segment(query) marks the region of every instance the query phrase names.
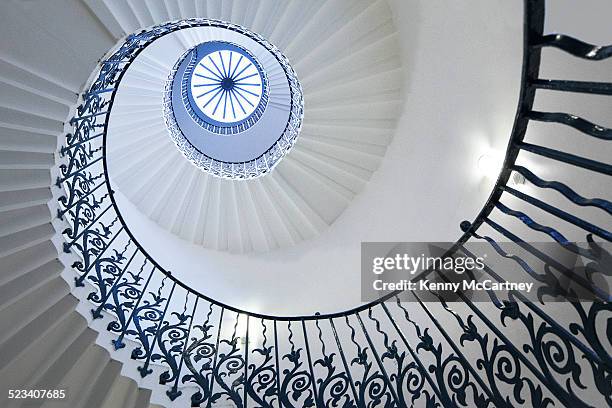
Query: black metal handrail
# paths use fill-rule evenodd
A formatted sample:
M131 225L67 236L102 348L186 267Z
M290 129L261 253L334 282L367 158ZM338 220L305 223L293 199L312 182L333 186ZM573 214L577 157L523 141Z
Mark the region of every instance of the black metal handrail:
M602 300L586 304L578 302L565 303L576 318L568 325L557 321L540 298L540 305L513 291L510 301L501 301L492 293L485 309L460 292L458 296L464 304L428 303L413 291L411 309L401 304L399 291L350 310L323 315L293 316L270 316L234 308L191 289L158 264L134 238L115 201L106 166L106 133L116 91L128 67L146 47L159 38L185 28L215 26L240 31L240 26L212 20L193 19L163 24L127 37L121 45L104 61L71 122L75 132L68 134L60 155L65 158L56 185L62 189L58 216L67 222L64 250L79 255L74 265L76 286L89 285L88 301L94 303L93 318L111 317L107 330L116 336L112 342L116 350L132 344L131 358L142 362L137 371L144 377L153 373L153 367L161 367L160 384L166 384L169 399L180 397L184 385L195 385L198 390L190 396L193 406L210 406L224 398L239 407L329 407L486 406L549 405L582 406L612 404L612 361L605 337L605 326L598 322L611 312L609 292L597 287L594 294ZM555 122L570 126L588 136L608 142L612 131L572 115L532 111L537 89L609 95L612 84L540 79L539 72L542 47L556 47L577 57L598 61L611 57L610 46L598 47L561 35L544 35L544 0L525 0L523 69L518 107L503 167L489 199L474 221L462 223L463 234L446 255L458 252L469 253L464 244L482 239L501 257L516 261L518 271L542 277L526 261L505 252L495 239L483 234L484 226L519 245L563 274L572 274L559 263L521 239L515 231L506 230L493 214L516 218L570 251L587 252L568 243L560 232L501 202L504 194L512 195L560 220L570 223L587 232L587 241L594 244L593 235L608 241L612 240L606 226L598 226L508 185L512 172L520 173L537 188L557 190L573 205L590 206L612 214L612 203L602 198L584 198L560 181L546 181L515 161L524 151L605 175L612 175L611 165L524 141L529 121ZM483 272L498 282L503 279L489 264ZM592 282L577 279L578 284L591 287ZM518 340L512 331L524 334Z

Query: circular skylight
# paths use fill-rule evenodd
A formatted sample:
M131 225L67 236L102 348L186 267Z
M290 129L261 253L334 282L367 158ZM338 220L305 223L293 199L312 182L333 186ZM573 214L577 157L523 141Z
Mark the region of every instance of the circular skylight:
M199 111L208 118L220 123L230 123L239 122L249 117L257 108L262 100L264 79L253 58L236 46L235 49L229 49L214 51L202 57L198 62L191 73L190 86L192 97Z
M180 78L181 86L180 91L188 113L197 124L211 132L220 135L233 135L246 131L260 119L266 108L269 93L265 70L253 55L243 47L235 43L217 40L203 43L191 50L184 58L184 71Z
M199 168L219 177L233 179L251 179L269 173L293 146L301 129L304 106L302 89L295 73L286 57L274 46L260 36L238 25L208 20L210 25L206 41L193 46L179 57L168 77L164 90L164 119L170 136L186 159Z

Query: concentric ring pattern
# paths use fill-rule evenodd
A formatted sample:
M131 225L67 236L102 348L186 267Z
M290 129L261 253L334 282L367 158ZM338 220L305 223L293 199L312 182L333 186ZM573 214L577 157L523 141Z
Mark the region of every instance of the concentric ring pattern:
M185 158L201 170L214 176L232 180L241 180L260 177L269 173L293 146L301 130L304 108L303 92L297 77L288 60L272 44L241 26L208 19L207 24L196 28L216 38L196 45L180 56L172 69L164 86L163 101L164 120L171 138ZM266 72L279 72L272 89ZM164 54L176 55L177 48ZM269 103L271 98L277 101L277 106ZM165 42L164 47L173 46Z
M544 0L525 0L524 49L521 94L504 169L487 204L473 222L463 222L463 240L487 242L494 257L513 263L515 275L535 275L552 290L563 275L582 288L597 286L599 302L551 302L545 290L535 302L518 293L504 300L491 292L490 301L476 303L459 291L463 302L435 303L425 301L376 303L332 315L262 316L210 301L182 285L173 275L156 267L125 229L113 204L115 193L108 182L105 163L106 125L124 69L148 42L172 29L188 29L190 25L163 22L198 15L226 16L275 33L280 46L294 19L313 21L313 42L328 35L325 15L358 17L359 1L337 1L116 1L78 0L61 9L48 2L3 2L0 31L18 45L0 57L0 83L2 88L1 261L2 350L0 380L9 389L66 389L71 407L276 407L539 406L596 407L612 405L611 378L609 285L590 272L573 274L541 251L525 261L508 251L507 240L518 241L528 249L533 236L593 260L611 258L598 244L612 241L610 189L606 189L612 170L608 153L611 131L604 102L612 89L606 64L612 56L609 35L599 45L544 30ZM105 35L112 32L116 51L98 64L89 82L77 73L87 71L100 54L94 41ZM145 125L132 129L143 138L131 154L152 147ZM563 68L571 66L571 75L548 76L539 61ZM563 95L555 110L532 104L541 97ZM601 105L582 114L574 103L587 100ZM588 24L604 20L606 13L591 8ZM567 244L579 234L587 234L588 247ZM482 272L494 281L502 281L499 270L488 267ZM523 176L526 184L518 186L508 183L513 171ZM570 32L581 28L570 6ZM146 95L132 115L144 118ZM548 127L551 138L539 137L536 124ZM424 22L440 12L433 6L429 13L417 14ZM61 406L67 401L37 401L38 406ZM429 28L438 37L444 30L436 23ZM583 72L586 63L599 66L594 72ZM161 24L152 32L140 28L157 22ZM489 23L489 12L475 22ZM155 76L153 63L144 72ZM358 65L344 64L345 73ZM184 48L209 39L198 38ZM601 73L600 82L588 74ZM278 28L273 21L287 21Z
M148 218L177 236L199 246L233 253L264 252L293 245L317 236L331 225L360 193L380 164L394 133L403 98L401 91L403 76L396 28L387 1L362 1L292 3L281 13L265 19L250 15L226 17L264 38L284 54L299 77L304 99L304 116L299 136L290 151L269 174L246 182L222 179L203 172L184 157L170 138L161 111L165 84L172 69L183 53L200 44L213 41L238 42L232 35L198 27L187 28L167 35L150 45L139 54L123 77L115 99L108 130L109 173L115 189L120 192ZM244 43L244 47L251 52L266 72L270 94L265 114L284 115L291 109L286 95L291 92L281 66L272 66L274 59L261 54L256 45ZM241 145L246 151L252 148L247 132L206 138L207 149L217 148L228 139L241 138ZM251 174L251 169L214 163L214 169L221 174ZM268 166L269 158L262 158L252 170L253 174ZM241 162L240 151L230 150L234 156L226 158L226 162ZM263 125L263 116L250 130ZM190 150L187 154L192 156L198 153Z

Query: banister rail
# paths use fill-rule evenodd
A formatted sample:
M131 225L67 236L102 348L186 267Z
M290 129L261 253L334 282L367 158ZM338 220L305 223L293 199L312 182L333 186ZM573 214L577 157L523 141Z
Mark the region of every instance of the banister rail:
M407 293L414 301L409 308L400 301L400 292L391 293L376 301L337 313L296 316L272 316L239 309L193 290L167 271L140 245L123 218L112 191L107 169L106 134L116 92L125 72L141 51L158 39L182 29L209 26L240 30L233 24L214 20L190 19L162 24L129 36L100 66L98 73L84 93L71 124L73 128L59 154L63 161L57 181L59 209L57 216L66 223L64 251L76 254L79 260L73 264L76 285L92 305L92 318L112 317L107 328L115 349L131 346L131 358L141 363L136 374L145 378L160 369L159 382L172 402L182 396L186 386L198 387L189 397L192 406L211 406L225 400L238 407L374 407L443 406L447 407L492 406L612 406L612 360L604 320L611 324L609 288L593 288L600 301L563 303L574 318L570 324L559 323L542 297L539 305L514 291L509 302L500 300L491 292L486 306L481 307L460 291L461 303L427 303L416 293ZM519 245L561 273L572 274L522 239L519 232L503 227L503 220L519 219L523 226L568 250L589 254L596 243L593 236L612 242L610 224L597 225L538 196L544 189L558 193L572 206L588 207L611 216L612 202L602 197L584 197L562 181L540 179L536 171L516 162L525 151L604 176L612 176L612 165L574 154L570 145L565 151L524 142L530 121L563 124L601 143L610 142L610 130L569 113L533 111L537 90L612 96L612 83L549 80L538 77L543 47L555 47L573 56L598 62L612 57L612 46L595 46L561 34L544 35L545 0L525 0L522 77L519 101L503 167L490 196L475 220L461 223L462 235L447 253L469 253L464 244L481 240L491 246L499 257L516 262L516 271L545 279L547 275L515 255L506 253L494 237L486 235L486 228ZM510 195L547 213L556 222L567 222L582 230L591 249L572 247L558 230L541 222L501 201ZM531 195L508 185L513 172L521 173L534 188ZM483 271L498 282L502 277L488 264ZM590 288L593 283L579 277L577 283ZM445 276L433 269L424 274Z

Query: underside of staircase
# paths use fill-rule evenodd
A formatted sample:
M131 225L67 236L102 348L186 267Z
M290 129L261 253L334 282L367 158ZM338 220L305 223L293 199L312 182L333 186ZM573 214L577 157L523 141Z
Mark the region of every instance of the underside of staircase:
M123 363L130 354L115 353L103 329L109 320L94 321L89 308L73 295L67 281L74 280L69 255L61 254L63 239L56 231L66 225L57 218L58 205L54 198L58 158L78 100L101 59L127 35L160 23L196 17L236 22L259 32L286 52L301 73L310 115L305 121L301 141L273 175L246 186L205 175L182 159L178 151L166 155L164 148L174 149L156 109L129 97L161 98L161 87L170 65L156 61L154 52L144 58L149 63L133 67L140 78L127 81L123 111L138 117L131 121L125 118L123 140L117 147L121 170L116 176L117 186L132 194L129 200L156 224L194 245L235 253L269 251L315 238L333 223L368 182L384 158L402 104L400 82L402 66L397 51L397 40L386 1L218 0L75 0L29 1L7 0L0 5L0 272L0 382L4 399L9 389L66 389L68 400L27 402L27 406L88 408L189 406L188 392L173 403L155 383L162 369L154 366L155 375L140 379L134 374L135 364ZM150 136L160 144L133 161L129 158L138 154L138 136L129 130L147 123L158 127ZM357 91L373 81L380 86L368 94L368 104L351 102ZM350 36L358 48L341 51L339 44ZM329 42L327 48L316 45L337 34L339 43ZM362 26L370 27L367 38L357 39ZM194 221L184 215L196 209L200 212ZM187 38L178 37L186 50L192 45ZM346 104L338 106L337 93L344 94ZM176 186L181 179L189 181L182 190ZM169 201L178 196L180 206ZM235 406L219 402L214 407ZM205 220L220 220L214 226ZM16 407L25 402L11 401ZM66 64L55 64L60 57ZM240 224L240 214L247 214Z

